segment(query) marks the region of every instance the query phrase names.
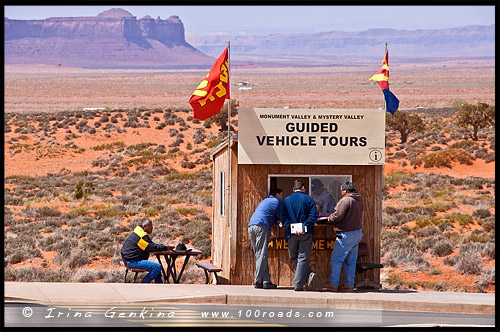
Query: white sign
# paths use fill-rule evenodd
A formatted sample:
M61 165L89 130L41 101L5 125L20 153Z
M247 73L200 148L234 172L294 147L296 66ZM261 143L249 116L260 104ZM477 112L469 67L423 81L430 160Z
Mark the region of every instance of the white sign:
M291 228L291 233L294 234L307 232L307 226L306 226L301 223L292 223L290 224Z
M319 165L383 165L385 161L385 110L367 109L263 109L242 108L238 112L238 164L296 164Z

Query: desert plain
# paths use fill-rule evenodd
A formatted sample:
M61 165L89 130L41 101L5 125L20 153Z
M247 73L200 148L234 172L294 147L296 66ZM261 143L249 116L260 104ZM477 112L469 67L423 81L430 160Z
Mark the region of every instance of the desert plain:
M153 235L165 242L174 243L180 239L209 251L211 211L211 170L210 149L226 135L214 124L210 125L192 119L188 100L208 70L110 69L90 69L42 65L31 66L7 65L4 69L4 224L5 253L10 262L6 270L6 280L115 282L120 280L119 249L135 219L150 216L158 225ZM400 99L400 110L421 116L426 126L424 133L411 133L407 143L402 144L397 131L387 128L386 163L384 167L384 220L382 236L382 263L381 280L385 289L417 289L480 292L494 292L495 258L494 195L495 181L495 128L482 129L477 143L468 138L467 130L454 126L454 106L457 101L495 105L495 64L493 59L434 59L391 65L391 91ZM240 64L231 68L231 98L238 101L240 107L306 108L327 108L342 109L383 107L383 96L377 84L368 80L379 68L355 63L324 67L263 66ZM469 164L453 160L451 167L417 165L416 159L451 147L464 148L472 157ZM205 230L204 235L183 233L181 226L171 224L172 217L180 218L183 224L195 223ZM183 282L203 280L202 272L191 264ZM76 198L78 179L89 184L87 196ZM102 243L98 249L90 245L90 232L95 232ZM59 241L75 249L72 254L57 246ZM95 230L80 230L88 223L97 225ZM419 255L405 258L404 248ZM184 192L190 187L197 186L194 196ZM237 131L237 115L232 119L235 135ZM464 255L474 256L475 261L465 261ZM251 90L239 90L242 81ZM128 206L122 214L118 205ZM442 243L441 248L433 247L433 243ZM77 249L86 255L73 254ZM206 255L199 260L210 260ZM166 188L157 188L161 182Z

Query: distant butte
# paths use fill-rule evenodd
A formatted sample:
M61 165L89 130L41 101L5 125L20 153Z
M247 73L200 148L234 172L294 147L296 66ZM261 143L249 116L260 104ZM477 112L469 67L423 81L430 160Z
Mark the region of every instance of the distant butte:
M93 17L52 17L42 20L15 20L4 17L4 44L5 64L54 64L81 67L104 68L133 68L144 67L163 68L210 67L215 60L186 42L183 23L177 15L173 15L165 20L160 18L154 19L148 15L138 20L129 12L120 8L112 8Z

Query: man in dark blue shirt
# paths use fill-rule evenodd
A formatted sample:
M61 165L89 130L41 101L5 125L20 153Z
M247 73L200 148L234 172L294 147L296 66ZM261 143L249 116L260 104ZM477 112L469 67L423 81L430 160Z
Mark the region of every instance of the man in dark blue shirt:
M296 271L294 281L294 291L302 291L306 281L308 290L313 290L312 285L318 284L318 276L310 270L310 257L312 249L312 242L315 231L315 226L318 216L315 202L313 198L305 193L304 180L298 179L294 181L293 187L294 193L285 198L283 204L280 215L283 227L286 227L285 238L287 242L290 258L296 267ZM300 225L302 229L292 234L291 229L291 224Z
M276 188L271 190L270 195L262 201L260 202L250 220L248 227L248 231L252 246L256 259L256 270L254 276L254 280L255 288L271 289L278 287L271 282L268 263L268 247L271 235L271 229L273 225L280 223L279 219L283 196L283 190Z
M122 259L130 268L145 269L149 272L141 281L143 283L149 283L153 280L157 283L162 283L161 268L161 264L159 263L148 260L150 252L169 250L171 248L162 244L157 244L153 242L149 236L153 230L152 220L148 218L143 218L140 225L136 227L132 233L126 238L121 250Z

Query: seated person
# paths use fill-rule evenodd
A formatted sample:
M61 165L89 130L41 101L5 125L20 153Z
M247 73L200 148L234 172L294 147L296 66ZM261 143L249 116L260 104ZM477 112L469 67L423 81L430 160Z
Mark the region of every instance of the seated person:
M136 227L132 233L128 236L123 245L121 250L121 254L124 261L130 268L145 269L149 272L142 280L141 283L149 283L153 280L157 283L162 283L161 268L161 264L159 263L148 260L150 252L169 250L170 248L162 244L156 244L150 239L149 234L152 234L153 226L151 219L145 218L141 221L141 225Z
M325 189L321 180L317 179L313 179L311 182L311 190L312 194L311 195L314 200L315 201L319 217L327 217L333 212L336 205L336 202L332 195Z

